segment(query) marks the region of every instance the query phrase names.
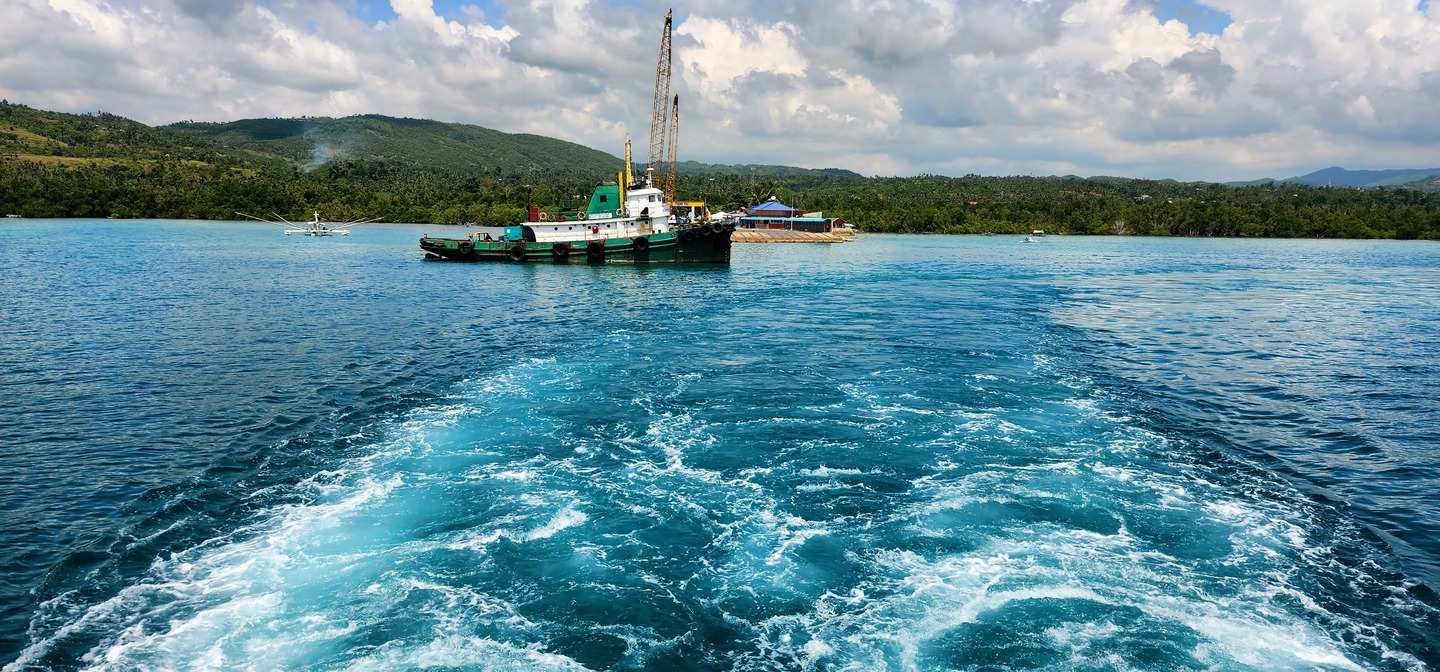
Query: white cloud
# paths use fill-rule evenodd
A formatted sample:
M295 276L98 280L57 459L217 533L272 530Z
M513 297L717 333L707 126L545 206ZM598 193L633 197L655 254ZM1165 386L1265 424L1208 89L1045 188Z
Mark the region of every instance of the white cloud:
M797 49L798 27L790 24L766 25L693 17L676 28L677 39L682 40L682 91L695 92L699 119L708 130L695 141L681 145L707 153L731 152L733 157L764 143L776 148L775 154L763 161L817 167L816 161L845 149L836 146L835 139L885 138L901 119L897 101L863 75L814 63ZM689 128L690 112L684 112L682 128Z
M1440 16L1421 11L1412 0L1271 0L1198 0L1232 20L1219 36L1153 15L1150 2L1127 0L808 0L778 4L749 0L709 0L676 15L674 89L682 98L682 159L845 167L871 173L1065 172L1207 179L1283 177L1334 164L1357 168L1431 166L1440 155L1440 126L1432 121L1440 96ZM541 133L616 152L626 132L642 145L648 132L662 9L589 0L502 1L489 18L476 9L442 17L431 0L390 0L391 21L365 21L352 0L217 3L204 0L10 0L0 4L0 96L42 108L81 111L102 109L157 124L183 119L376 113L474 123L506 131Z
M691 85L702 95L705 103L736 109L744 105L736 85L742 78L753 73L796 76L803 74L808 61L793 47L791 36L794 27L786 25L746 25L737 21L694 17L676 28L676 37L694 40L678 55L683 67L681 71L692 77Z
M255 81L303 91L344 91L360 84L356 55L340 45L316 35L307 34L285 23L265 7L257 7L252 10L258 17L257 25L259 29L254 39L236 43L233 53L238 57L228 63L237 73L248 74Z

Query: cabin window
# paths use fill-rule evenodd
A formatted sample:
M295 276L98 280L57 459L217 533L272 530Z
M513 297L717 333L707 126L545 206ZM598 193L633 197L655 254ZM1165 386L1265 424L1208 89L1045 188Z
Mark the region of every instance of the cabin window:
M608 195L601 194L600 197L599 202L604 203L608 201Z
M649 202L655 202L657 197L654 195L650 195L648 198Z

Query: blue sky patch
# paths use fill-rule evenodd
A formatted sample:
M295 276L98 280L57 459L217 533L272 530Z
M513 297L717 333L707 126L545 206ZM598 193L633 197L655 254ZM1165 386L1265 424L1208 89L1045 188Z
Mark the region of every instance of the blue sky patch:
M503 25L505 10L497 0L432 0L435 13L446 19L456 20L468 16L462 9L467 6L476 7L483 13L486 24L496 28ZM390 22L398 18L388 0L355 0L352 14L369 23L380 21Z
M1219 35L1232 21L1229 15L1222 11L1211 8L1192 0L1159 0L1153 14L1162 22L1174 19L1186 24L1193 34L1204 32Z

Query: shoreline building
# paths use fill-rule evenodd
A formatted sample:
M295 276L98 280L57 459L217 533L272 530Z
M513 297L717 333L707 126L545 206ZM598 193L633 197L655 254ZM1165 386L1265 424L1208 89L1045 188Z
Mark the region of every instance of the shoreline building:
M832 233L838 229L849 230L849 225L841 218L825 218L821 212L804 213L800 210L773 200L766 203L747 208L742 208L742 215L737 221L737 227L751 229L776 230L788 230L815 233Z

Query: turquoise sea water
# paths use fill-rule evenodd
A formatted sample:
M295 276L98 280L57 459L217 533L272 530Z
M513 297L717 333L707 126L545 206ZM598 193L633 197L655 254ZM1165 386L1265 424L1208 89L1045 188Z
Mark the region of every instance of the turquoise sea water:
M264 223L21 221L0 222L0 665L6 670L322 669L661 670L1213 669L1421 670L1440 666L1440 453L1440 247L1433 243L1051 237L1034 246L1012 237L867 237L842 245L738 245L728 268L423 263L415 240L442 227L373 224L343 238L288 238Z

